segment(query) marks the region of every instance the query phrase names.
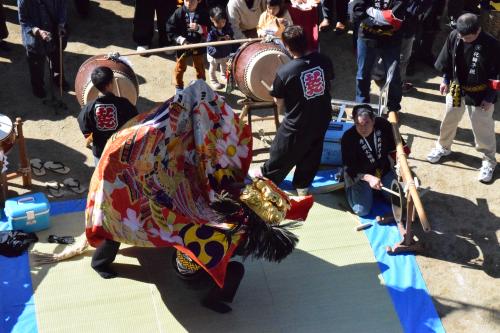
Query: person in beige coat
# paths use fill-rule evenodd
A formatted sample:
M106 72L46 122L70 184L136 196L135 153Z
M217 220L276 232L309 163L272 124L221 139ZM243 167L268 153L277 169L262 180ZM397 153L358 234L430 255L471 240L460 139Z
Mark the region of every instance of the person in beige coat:
M266 11L266 0L229 0L227 7L229 20L234 32L234 39L251 38L257 37L257 28L259 20L261 14Z

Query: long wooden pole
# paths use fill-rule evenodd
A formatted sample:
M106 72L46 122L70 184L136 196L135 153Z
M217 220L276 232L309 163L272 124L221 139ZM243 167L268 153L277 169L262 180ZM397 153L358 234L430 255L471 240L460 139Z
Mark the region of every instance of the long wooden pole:
M176 46L171 46L140 51L136 51L122 54L121 52L119 56L125 56L142 55L159 53L167 51L177 51L189 49L200 48L210 46L219 46L235 44L240 44L248 42L261 41L263 38L248 38L246 39L241 39L221 41L207 42L191 44L180 45Z
M427 216L419 196L419 194L413 181L413 177L408 164L401 137L399 130L399 126L397 112L389 112L389 122L391 123L396 146L397 161L400 167L400 172L404 182L409 186L409 192L412 199L421 223L422 227L425 232L429 232L431 229Z

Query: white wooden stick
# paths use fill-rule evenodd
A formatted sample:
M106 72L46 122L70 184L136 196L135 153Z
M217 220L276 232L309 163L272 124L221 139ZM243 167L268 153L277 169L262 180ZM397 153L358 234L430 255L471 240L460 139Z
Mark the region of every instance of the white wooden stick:
M242 44L248 42L261 41L263 38L249 38L245 39L241 39L221 41L207 42L200 43L171 46L140 51L136 51L122 54L120 52L120 56L126 56L139 55L152 54L159 53L167 51L176 51L189 49L200 48L210 46L219 46L235 44Z

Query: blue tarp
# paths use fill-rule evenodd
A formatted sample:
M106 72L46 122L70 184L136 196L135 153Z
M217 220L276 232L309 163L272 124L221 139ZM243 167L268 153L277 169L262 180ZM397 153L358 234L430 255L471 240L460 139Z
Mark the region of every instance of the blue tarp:
M386 286L393 302L394 308L397 313L405 333L410 333L445 332L444 328L433 304L413 253L405 254L391 255L387 253L386 247L395 245L402 239L396 224L380 226L375 220L375 216L382 215L390 210L389 204L377 202L370 215L364 218L360 218L362 223L370 222L374 225L364 231L370 243L379 266Z
M372 215L361 219L363 223L372 222L373 226L365 231L379 265L385 283L404 331L410 333L445 332L440 319L435 309L413 254L388 255L386 251L386 246L396 244L401 238L396 225L380 226L374 220L376 215L380 215L389 210L388 205L379 203ZM37 328L28 254L24 254L13 259L0 256L0 312L1 317L0 332L27 333L37 333ZM51 216L81 211L85 209L86 199L78 199L51 203ZM0 230L8 230L8 223L0 223Z
M0 256L0 332L25 333L34 333L38 332L37 327L33 291L30 270L28 253L26 251L23 255L11 258ZM86 199L73 200L56 202L51 202L50 213L51 216L81 211L85 210ZM0 231L5 230L11 230L11 225L6 220L4 215L0 221Z

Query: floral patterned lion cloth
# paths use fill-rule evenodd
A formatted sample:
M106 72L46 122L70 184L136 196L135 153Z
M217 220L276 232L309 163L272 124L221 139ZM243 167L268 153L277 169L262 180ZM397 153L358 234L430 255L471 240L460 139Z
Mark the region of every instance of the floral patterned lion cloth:
M290 253L299 239L289 231L293 223L278 224L285 219L304 220L312 204L312 197L299 201L289 199L285 194L267 179L255 179L242 190L252 156L252 139L249 127L241 122L238 117L219 95L214 93L204 81L198 80L155 110L138 115L111 137L106 146L90 184L86 213L86 237L91 246L97 247L105 239L142 247L176 247L177 259L183 270L201 266L212 277L219 287L223 286L228 262L238 247L238 252L245 257L249 255L278 262Z
M110 239L132 245L144 247L175 247L192 258L208 272L220 287L223 283L226 266L242 235L236 234L229 238L213 224L223 226L220 216L209 205L220 191L234 183L242 183L250 165L252 154L252 141L249 127L243 124L223 99L212 91L205 82L198 80L155 110L141 114L130 121L109 140L91 180L86 211L86 236L92 246L97 247L103 239Z

